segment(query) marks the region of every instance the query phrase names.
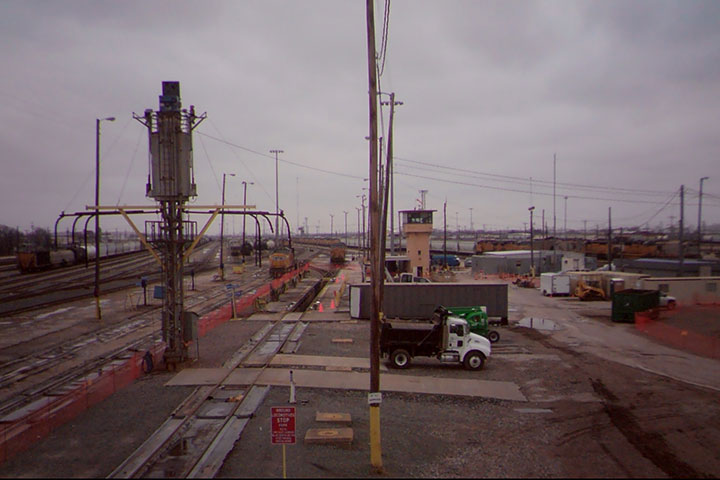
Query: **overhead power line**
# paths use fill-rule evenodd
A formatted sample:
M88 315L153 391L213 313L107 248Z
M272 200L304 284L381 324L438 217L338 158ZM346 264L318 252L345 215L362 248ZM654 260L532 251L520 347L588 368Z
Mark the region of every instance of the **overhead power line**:
M280 162L306 169L325 173L344 177L362 180L365 178L361 176L349 174L341 172L324 169L318 167L314 167L287 160L284 158L279 160ZM274 157L264 153L224 140L202 132L197 132L198 134L227 145L247 151L254 154L274 160Z
M489 189L527 194L529 191L520 189L494 186L461 181L450 180L434 177L424 176L396 170L394 173L398 175L403 175L435 181L460 185L464 185ZM605 201L610 202L633 203L643 203L656 205L661 202L654 201L631 199L611 198L595 197L579 195L568 195L568 198ZM552 196L552 193L538 192L534 192L534 194L546 196Z
M438 169L459 172L465 176L469 173L480 176L489 177L510 183L517 183L530 185L530 178L496 174L466 169L450 167L431 163L403 158L394 156L392 159L430 167ZM562 186L574 189L582 189L606 191L635 194L659 195L666 196L672 192L643 189L635 189L616 187L578 184L566 182L556 182L556 186ZM532 185L545 185L550 186L554 183L551 181L532 178Z

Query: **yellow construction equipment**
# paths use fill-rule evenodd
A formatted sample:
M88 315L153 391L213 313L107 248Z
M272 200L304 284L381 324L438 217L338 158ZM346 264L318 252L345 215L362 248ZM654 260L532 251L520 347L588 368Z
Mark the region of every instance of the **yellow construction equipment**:
M607 298L604 292L601 288L587 285L584 281L580 280L575 290L574 295L582 301L602 300L606 300Z

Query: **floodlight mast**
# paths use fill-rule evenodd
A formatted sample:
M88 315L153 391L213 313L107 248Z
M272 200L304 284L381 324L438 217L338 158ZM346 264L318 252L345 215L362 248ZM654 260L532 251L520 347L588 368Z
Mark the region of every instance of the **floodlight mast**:
M163 295L162 327L163 339L166 345L164 360L168 370L174 370L188 360L187 342L195 339L196 330L193 326L193 315L183 310L184 302L183 273L184 253L192 240L193 232L192 223L183 221L183 205L192 197L197 196L192 157L192 130L206 118L206 113L196 117L194 106L190 106L189 111L181 108L179 82L165 80L162 84L162 93L159 97L159 110L146 109L142 117L133 114L134 118L147 127L151 160L145 195L160 202L161 222L151 222L151 242L162 252L164 290Z

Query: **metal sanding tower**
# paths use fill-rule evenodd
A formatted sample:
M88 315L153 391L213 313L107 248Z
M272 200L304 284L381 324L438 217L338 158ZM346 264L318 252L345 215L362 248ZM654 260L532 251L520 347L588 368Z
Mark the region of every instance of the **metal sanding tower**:
M192 314L184 312L183 305L184 297L183 278L184 254L196 233L195 223L183 219L183 208L188 199L197 195L194 177L192 151L192 131L207 115L195 116L194 105L188 110L181 108L179 82L162 82L162 94L159 98L159 110L146 109L143 116L132 115L135 119L147 127L149 136L150 164L146 195L160 203L162 221L146 221L146 236L162 253L163 282L165 286L163 298L162 325L163 339L167 346L164 358L169 369L173 369L188 359L187 342L194 338Z

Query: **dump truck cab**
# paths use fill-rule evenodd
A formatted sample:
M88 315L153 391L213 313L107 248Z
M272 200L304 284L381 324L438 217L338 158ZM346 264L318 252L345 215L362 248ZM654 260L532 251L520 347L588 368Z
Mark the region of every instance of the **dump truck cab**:
M383 323L381 331L380 345L381 353L389 357L390 365L396 368L407 368L410 364L412 357L419 356L435 357L444 363L460 363L468 370L478 370L482 368L486 359L490 356L491 349L489 340L482 336L471 332L467 321L459 317L451 315L445 307L439 307L435 314L434 323L409 323L393 325L389 322Z

